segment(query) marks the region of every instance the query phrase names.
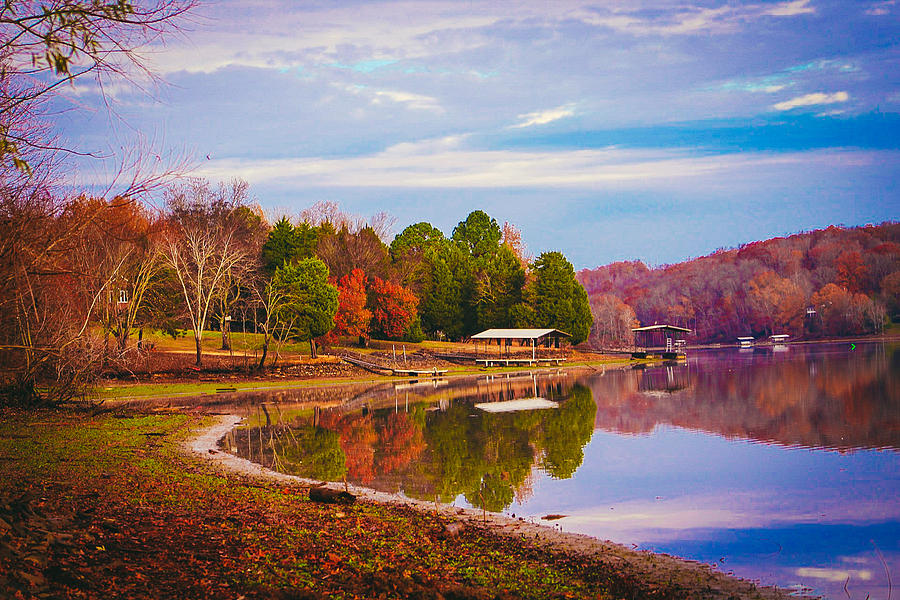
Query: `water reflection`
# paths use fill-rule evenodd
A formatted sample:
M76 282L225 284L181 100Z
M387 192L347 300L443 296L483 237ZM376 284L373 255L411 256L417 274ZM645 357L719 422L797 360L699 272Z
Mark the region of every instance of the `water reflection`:
M422 499L452 502L461 494L471 505L500 512L516 499L527 498L533 469L539 469L554 478L570 478L583 462L583 448L591 437L596 409L590 389L581 384L568 384L566 375L530 377L485 378L428 389L395 388L390 394L369 397L362 405L329 409L257 405L249 424L230 433L224 443L229 450L283 472L323 480L340 480ZM475 402L498 402L539 397L558 402L558 408L500 413L491 413L474 409ZM418 392L410 403L410 392Z
M321 408L323 397L245 402L246 425L232 432L225 443L232 451L277 469L317 479L342 480L426 500L437 500L538 518L551 512L568 515L556 523L565 529L717 564L740 575L784 586L808 586L830 598L887 597L890 587L886 573L900 573L900 364L898 346L859 343L852 352L847 345L791 347L789 352L741 352L737 349L691 354L688 363L575 374L561 373L393 385L340 391L329 399L330 407ZM559 408L491 414L475 409L475 404L537 397L557 402Z
M623 433L647 433L664 424L708 432L723 436L812 448L827 448L841 451L864 448L900 448L900 355L893 346L878 344L860 344L850 353L843 347L792 347L790 356L755 353L748 355L735 349L708 355L696 352L687 364L649 368L644 371L619 371L587 380L598 406L596 428Z

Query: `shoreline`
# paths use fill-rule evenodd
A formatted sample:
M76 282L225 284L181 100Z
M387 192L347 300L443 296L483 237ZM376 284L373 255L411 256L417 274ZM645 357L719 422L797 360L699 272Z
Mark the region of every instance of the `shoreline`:
M235 474L304 487L324 487L335 490L345 490L357 496L358 500L388 505L410 507L420 511L436 513L453 519L464 527L484 527L497 536L534 539L547 551L573 553L599 558L628 567L642 576L655 581L679 582L689 588L708 592L711 598L757 598L766 600L809 599L814 597L796 595L772 586L766 586L723 573L704 563L666 554L632 550L622 545L584 534L560 531L551 525L546 525L504 515L414 499L359 486L313 480L277 472L219 449L219 441L244 419L236 415L218 415L215 423L195 433L184 442L182 448L188 455L207 461Z

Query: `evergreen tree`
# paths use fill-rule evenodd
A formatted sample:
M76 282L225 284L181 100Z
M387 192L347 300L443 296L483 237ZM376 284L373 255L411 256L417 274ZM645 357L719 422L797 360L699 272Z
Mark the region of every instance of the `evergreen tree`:
M264 267L271 273L286 263L305 258L311 258L314 254L317 238L317 231L306 223L302 223L295 228L286 217L282 217L271 230L262 248L262 259Z
M316 356L315 338L325 335L334 327L334 319L338 306L338 291L336 287L328 283L329 274L328 268L321 260L314 258L306 258L293 263L286 263L276 270L272 283L285 292L288 299L280 309L280 320L291 324L291 336L301 341L309 340L312 358Z
M533 270L535 275L531 298L535 321L532 326L537 327L555 328L570 334L574 345L588 339L592 320L587 294L575 277L574 268L561 252L544 252L535 261Z
M477 328L481 330L492 328L506 328L516 326L512 307L522 302L522 291L525 281L525 272L514 252L507 246L500 246L497 252L492 255L475 275L473 303L477 318Z
M496 220L492 218L483 211L477 210L469 214L465 221L460 222L454 229L451 237L456 242L478 263L483 258L488 258L499 250L501 235L501 230Z
M468 332L465 307L471 294L471 272L468 257L459 246L447 240L427 249L425 255L428 270L421 294L421 318L423 330L433 336L442 331L449 339L458 339Z

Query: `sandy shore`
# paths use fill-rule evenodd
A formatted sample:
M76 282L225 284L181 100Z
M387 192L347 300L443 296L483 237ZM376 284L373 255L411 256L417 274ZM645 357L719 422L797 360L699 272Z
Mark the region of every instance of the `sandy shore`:
M364 501L410 506L423 510L434 511L456 520L464 526L469 523L488 527L497 534L537 540L547 549L587 554L600 557L613 564L617 563L651 581L677 582L684 586L701 591L710 599L741 598L779 599L800 598L785 591L762 586L721 573L708 565L668 555L637 551L586 535L560 531L549 525L543 525L502 515L412 499L366 488L331 483L325 486L338 490L346 489ZM218 441L242 420L236 415L218 416L218 421L185 443L185 450L193 455L213 462L224 470L243 475L303 486L320 486L322 482L276 472L218 449Z

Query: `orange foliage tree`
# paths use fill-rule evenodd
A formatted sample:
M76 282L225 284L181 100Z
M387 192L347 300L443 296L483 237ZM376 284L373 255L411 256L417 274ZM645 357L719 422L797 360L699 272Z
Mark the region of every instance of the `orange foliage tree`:
M373 314L366 306L367 302L366 285L368 280L364 272L358 268L352 270L350 274L341 277L337 284L339 295L339 306L334 318L335 326L334 333L338 335L357 336L364 338L368 336L370 324Z
M369 289L369 298L377 331L390 339L399 339L407 333L416 321L419 300L407 287L374 277L371 282Z

